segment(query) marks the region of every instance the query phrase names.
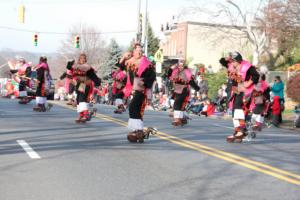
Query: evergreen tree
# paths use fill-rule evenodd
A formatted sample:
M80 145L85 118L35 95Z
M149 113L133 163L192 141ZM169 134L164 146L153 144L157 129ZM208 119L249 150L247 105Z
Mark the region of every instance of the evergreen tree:
M111 39L111 41L108 48L109 48L109 59L108 61L111 67L112 65L112 68L119 59L122 55L122 50L118 44L115 39Z
M115 39L111 39L110 43L108 47L108 54L105 62L103 63L101 72L100 76L103 77L104 77L108 75L112 72L115 67L116 69L115 65L118 61L119 59L122 55L122 51L121 47L118 44Z
M133 47L136 42L136 39L133 38L130 43L127 49L128 52L132 52L133 51Z
M155 36L152 28L150 22L148 22L147 34L148 42L148 57L150 56L154 56L156 52L159 48L159 42L160 42L158 38L156 37ZM136 39L132 39L132 40L128 48L127 47L127 51L132 51L133 49L133 47L136 41ZM144 45L143 43L142 45Z
M159 48L159 42L160 42L158 38L156 37L155 36L152 28L150 22L148 22L147 34L148 42L148 57L150 56L154 56L154 55Z

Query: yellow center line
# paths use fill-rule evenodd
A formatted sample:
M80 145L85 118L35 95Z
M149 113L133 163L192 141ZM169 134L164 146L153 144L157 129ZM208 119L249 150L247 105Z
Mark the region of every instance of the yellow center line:
M259 172L269 175L281 180L300 186L300 175L283 170L260 162L255 161L227 152L215 149L198 143L183 139L171 135L163 132L158 131L155 136L159 137L159 138L170 142L178 145L184 147L195 150L220 159L242 166ZM97 118L112 122L118 124L122 126L127 126L127 123L121 120L112 117L107 115L97 113L96 116ZM55 104L69 109L77 110L66 105L56 102L52 102Z
M182 142L184 142L191 145L196 146L202 149L202 150L211 151L220 154L224 156L233 158L233 159L249 163L250 164L256 165L276 172L279 173L283 174L296 178L300 180L300 175L294 174L287 171L282 170L263 163L254 161L237 155L219 150L211 148L207 146L202 145L198 143L193 142L186 140L173 136L171 137L174 139L176 139ZM166 135L170 135L168 134L167 134L160 132L160 134Z
M298 180L291 178L290 177L294 177L298 179L299 175L295 174L276 168L270 166L270 171L267 170L254 165L250 163L245 162L244 163L242 159L236 159L231 157L227 157L217 153L219 151L214 149L207 147L209 148L199 148L199 143L195 143L185 140L166 134L159 132L157 136L164 140L168 140L169 142L177 144L181 146L196 150L196 151L204 153L214 157L216 157L229 162L237 164L256 171L264 173L277 178L300 186L300 180ZM253 161L251 161L258 164L265 165L265 164ZM289 175L289 177L283 175L284 173ZM235 156L241 158L243 157L237 156ZM279 170L281 174L278 174ZM244 159L250 161L252 160ZM233 155L235 154L230 154Z

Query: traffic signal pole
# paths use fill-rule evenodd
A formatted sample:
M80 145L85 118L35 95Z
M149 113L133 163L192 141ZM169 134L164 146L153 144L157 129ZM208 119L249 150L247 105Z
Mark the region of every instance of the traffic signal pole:
M37 46L38 44L38 35L39 34L35 33L33 38L34 46Z

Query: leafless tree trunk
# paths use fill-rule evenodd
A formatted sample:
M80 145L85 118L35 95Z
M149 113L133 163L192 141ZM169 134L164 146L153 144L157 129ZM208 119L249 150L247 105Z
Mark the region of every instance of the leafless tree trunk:
M107 55L107 51L105 42L100 32L96 27L90 26L86 24L81 23L75 25L69 29L70 33L65 41L62 41L62 45L59 50L61 57L59 62L65 62L69 59L73 59L77 60L80 53L85 53L88 58L88 63L93 66L96 71L99 72L102 64L104 62ZM74 46L74 39L77 34L80 38L80 45L78 49Z
M268 40L266 35L265 30L257 28L254 23L255 19L259 18L258 14L264 4L267 0L260 0L258 4L251 10L242 7L246 5L244 5L240 5L232 0L227 0L223 1L214 1L210 3L206 1L194 1L195 6L188 9L189 14L193 13L201 16L209 21L214 23L219 24L218 30L223 33L221 39L219 36L218 40L228 40L238 38L243 38L247 39L250 44L252 48L253 64L256 65L260 62L260 55L263 54L268 47ZM209 36L214 37L213 33L209 31L209 34L205 34L206 40ZM248 1L247 5L250 4ZM216 40L216 38L213 39Z
M257 20L257 25L265 30L269 41L274 44L275 43L277 49L278 49L276 53L272 52L268 52L270 66L274 66L278 58L284 57L287 59L293 55L294 48L299 48L300 34L299 28L300 26L300 19L299 15L300 11L300 0L268 0L268 4L262 9L262 15L261 19Z

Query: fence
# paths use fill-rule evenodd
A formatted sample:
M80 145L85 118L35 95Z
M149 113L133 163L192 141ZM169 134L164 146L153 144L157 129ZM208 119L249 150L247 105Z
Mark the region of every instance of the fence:
M267 74L267 75L266 79L268 83L272 83L273 82L275 77L278 76L280 76L282 81L285 83L287 83L288 80L295 75L299 73L300 73L300 71L296 72L282 71L269 71Z

